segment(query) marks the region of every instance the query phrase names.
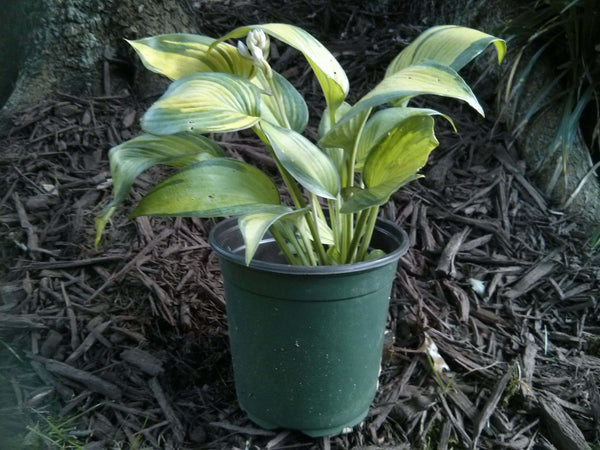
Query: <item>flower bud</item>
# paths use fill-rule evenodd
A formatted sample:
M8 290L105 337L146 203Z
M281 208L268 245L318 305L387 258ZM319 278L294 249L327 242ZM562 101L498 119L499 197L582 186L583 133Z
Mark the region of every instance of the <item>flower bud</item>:
M244 58L246 58L251 59L252 57L246 46L242 41L238 41L237 44L238 53Z
M260 63L265 59L262 49L258 47L254 47L253 49L252 47L252 54L254 58L254 60Z
M257 57L256 50L259 49L264 57L268 57L270 48L270 43L269 38L262 29L256 29L249 32L246 39L246 43L249 49L255 57Z

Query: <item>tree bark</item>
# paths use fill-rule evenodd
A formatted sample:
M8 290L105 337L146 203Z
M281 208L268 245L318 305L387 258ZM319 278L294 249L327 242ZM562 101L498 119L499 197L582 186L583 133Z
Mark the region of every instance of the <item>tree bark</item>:
M181 32L199 33L217 37L237 26L269 22L286 22L302 26L320 38L334 27L344 29L353 11L362 3L358 0L350 0L334 7L331 0L312 0L309 5L301 1L279 0L255 2L238 2L232 0L6 0L0 26L0 57L4 61L10 60L12 64L0 66L0 106L4 104L5 110L33 103L56 91L73 94L108 95L117 93L125 82L143 91L160 92L162 79L145 70L135 71L141 66L132 49L126 44L125 39L138 39L152 35ZM379 5L382 10L387 6Z
M0 34L0 48L4 48L14 62L9 73L3 72L5 109L33 103L56 91L94 95L113 95L118 86L111 86L110 81L126 83L131 75L131 53L123 38L135 39L151 34L195 31L188 2L161 0L144 1L132 0L107 1L103 0L22 0L8 2L6 17L13 22L2 29L6 30ZM23 56L18 58L16 52Z

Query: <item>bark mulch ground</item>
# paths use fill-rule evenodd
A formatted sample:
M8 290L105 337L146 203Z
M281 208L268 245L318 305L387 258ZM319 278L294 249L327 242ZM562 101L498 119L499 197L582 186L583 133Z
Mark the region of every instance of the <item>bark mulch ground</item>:
M94 219L112 195L106 155L107 148L136 135L139 115L147 105L129 94L82 98L61 94L15 115L0 157L0 448L193 448L222 449L434 448L583 449L600 442L600 255L589 250L583 225L573 218L552 210L526 178L524 168L505 134L468 110L455 109L457 135L439 123L440 144L425 171L426 178L397 194L381 214L403 225L411 240L411 249L399 265L389 313L388 334L378 394L366 421L349 434L314 440L295 432L261 430L250 422L236 404L228 346L223 293L217 262L206 241L212 222L192 219L126 219L127 204L115 217L98 250L93 247ZM223 144L230 154L270 168L255 141L247 137L227 136ZM142 175L133 188L136 199L155 181L158 169ZM422 350L433 343L439 348L439 359Z

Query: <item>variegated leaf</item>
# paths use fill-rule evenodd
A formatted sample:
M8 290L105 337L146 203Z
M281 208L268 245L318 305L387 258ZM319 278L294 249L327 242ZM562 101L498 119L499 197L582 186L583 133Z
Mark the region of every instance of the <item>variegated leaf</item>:
M289 220L298 221L302 215L306 213L306 209L298 210L293 210L287 206L280 205L274 206L274 205L260 209L255 212L241 216L238 221L240 230L242 234L246 246L245 251L245 263L249 265L257 250L265 234L273 224L281 220Z
M502 60L506 51L506 44L504 40L471 28L449 25L432 27L420 35L393 60L386 71L387 77L411 65L430 60L449 66L458 71L485 50L491 44L495 44L499 64Z
M465 101L478 112L484 116L483 110L476 97L468 85L452 68L431 61L409 66L396 73L385 78L372 90L368 93L345 114L338 124L338 126L345 122L350 120L356 115L368 109L391 102L401 103L404 107L411 98L421 95L435 95L453 98Z
M244 78L234 75L222 73L195 73L183 77L172 83L165 93L145 114L142 119L142 128L146 131L153 134L172 134L186 131L195 133L226 132L250 128L259 121L261 113L261 92L259 88Z
M370 118L363 129L358 145L356 166L357 170L361 169L367 156L372 148L376 147L391 131L401 125L404 121L416 116L431 116L440 115L449 121L454 126L452 120L447 116L433 109L404 107L398 107L394 108L387 108L379 111Z
M330 110L335 111L347 96L349 85L345 72L333 55L313 36L301 28L292 25L280 23L263 24L239 27L218 40L223 41L233 38L241 38L245 36L252 30L261 29L267 34L300 51L305 57L312 68L320 84Z
M241 215L256 211L265 205L278 205L280 200L277 188L268 176L255 167L237 160L225 158L215 158L187 166L151 189L138 205L131 216L135 217L144 215L155 216L217 217Z
M207 36L180 33L182 34L164 34L133 41L127 41L139 55L145 67L154 72L164 75L173 80L179 79L183 76L198 72L219 72L239 75L246 78L251 78L257 71L251 62L241 57L236 47L223 42L213 45L216 40Z
M382 205L388 201L391 195L403 186L419 177L418 171L426 164L429 154L439 144L433 131L434 119L429 115L418 115L407 119L401 123L368 154L363 171L364 189L356 188L342 192L345 199L341 212L347 213L356 212L370 207Z
M308 108L303 97L287 79L281 75L273 71L274 80L281 92L285 114L291 128L301 134L306 127L309 117ZM258 72L256 76L251 81L263 90L263 103L262 118L272 123L278 123L277 115L278 113L278 105L270 90L269 84L262 73ZM280 123L281 126L285 125Z
M322 151L305 137L295 131L277 126L265 121L261 121L260 126L272 147L278 159L284 168L306 189L316 195L327 198L335 199L340 190L340 182L338 173L334 165Z
M161 136L146 134L141 135L112 148L109 153L109 157L113 184L113 199L96 219L96 245L98 245L103 230L116 208L127 196L136 177L149 168L155 165L162 164L178 167L183 167L192 163L216 157L224 156L223 152L217 144L205 137L186 133L173 135Z

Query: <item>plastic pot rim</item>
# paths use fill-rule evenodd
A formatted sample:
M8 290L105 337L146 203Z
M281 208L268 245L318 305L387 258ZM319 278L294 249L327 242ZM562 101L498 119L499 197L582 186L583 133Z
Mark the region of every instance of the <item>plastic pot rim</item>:
M387 239L391 239L396 242L397 247L380 258L351 264L311 266L293 265L262 260L254 258L247 267L257 270L296 275L322 275L327 276L355 272L365 271L381 267L398 260L407 252L409 245L409 238L405 231L396 224L386 219L378 218L374 232L382 234ZM221 221L214 226L209 233L209 243L219 256L239 265L246 266L243 245L236 248L226 248L220 241L220 237L227 233L235 232L239 233L238 220L236 216ZM261 245L275 240L267 234L261 241Z

